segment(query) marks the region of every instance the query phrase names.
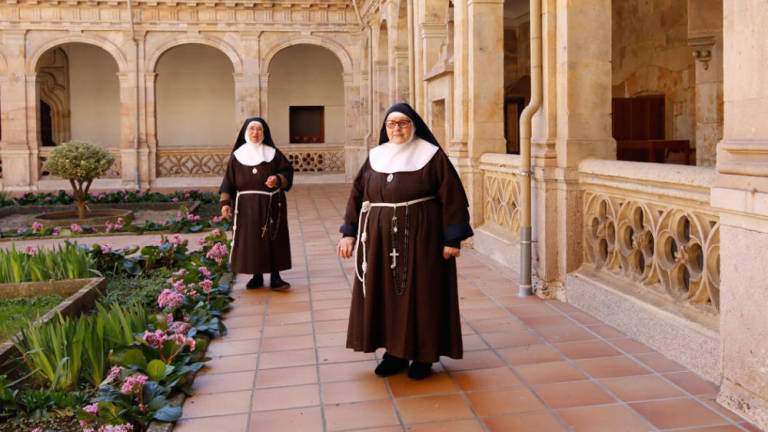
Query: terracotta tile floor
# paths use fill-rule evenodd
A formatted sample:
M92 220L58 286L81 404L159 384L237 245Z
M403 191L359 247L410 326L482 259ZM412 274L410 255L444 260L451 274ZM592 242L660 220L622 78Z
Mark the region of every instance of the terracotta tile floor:
M656 431L745 431L756 430L712 401L717 389L672 361L575 308L558 302L516 297L515 275L467 248L458 261L465 353L464 360L442 359L431 379L416 383L401 375L382 380L372 375L379 354L357 354L344 348L350 287L353 279L352 260L342 261L333 255L349 185L298 185L288 194L293 270L283 273L294 289L286 293L243 289L249 275L237 277L234 308L225 319L231 333L211 343L211 361L195 382L196 394L187 400L177 432L206 431L225 432L250 431L402 431ZM121 246L125 241L155 242L158 236L86 239Z

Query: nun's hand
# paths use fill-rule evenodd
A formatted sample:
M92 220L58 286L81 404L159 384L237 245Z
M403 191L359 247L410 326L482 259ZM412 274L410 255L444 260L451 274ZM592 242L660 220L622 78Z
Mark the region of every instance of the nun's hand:
M230 219L232 215L232 213L231 206L227 205L223 205L221 209L221 216L225 219Z
M274 188L278 185L278 181L279 181L277 176L276 176L273 175L268 177L265 183L269 188Z
M448 259L452 257L459 257L460 255L460 250L461 249L452 247L446 246L444 246L443 255L444 259Z
M354 249L355 237L343 237L338 241L337 246L337 254L339 257L347 259L352 257L352 254Z

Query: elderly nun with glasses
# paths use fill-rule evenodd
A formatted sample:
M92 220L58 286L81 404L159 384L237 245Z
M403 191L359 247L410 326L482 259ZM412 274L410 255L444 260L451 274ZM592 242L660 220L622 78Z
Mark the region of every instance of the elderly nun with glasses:
M390 376L408 369L408 377L418 380L432 375L432 364L442 356L460 359L463 355L457 284L456 258L460 253L460 242L473 235L469 222L468 201L460 179L450 160L420 116L406 103L392 105L387 113L380 134L379 145L370 150L368 158L357 175L349 198L337 248L338 255L343 258L355 257L355 281L353 289L347 340L347 347L356 351L373 352L382 347L387 351L374 372L380 376Z
M263 273L270 273L270 288L274 290L287 290L291 286L281 278L280 271L291 269L291 257L285 192L291 188L293 180L293 169L289 160L274 145L268 125L263 119L256 117L245 121L236 139L220 189L222 217L234 219L231 258L231 268L233 272L254 275L247 284L247 288L254 289L264 286Z

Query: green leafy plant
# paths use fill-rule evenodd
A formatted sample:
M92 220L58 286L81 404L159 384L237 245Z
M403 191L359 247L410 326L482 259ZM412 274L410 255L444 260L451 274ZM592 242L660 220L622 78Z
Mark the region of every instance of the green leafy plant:
M112 154L99 146L88 143L72 141L60 145L53 149L47 161L47 168L52 174L68 180L73 190L73 197L77 207L79 219L85 218L87 212L86 203L88 192L94 180L107 172L116 159Z
M79 247L73 243L67 242L63 245L59 245L53 249L30 249L24 252L18 251L13 245L10 249L0 250L0 283L14 283L85 278L94 276L95 261L88 251Z

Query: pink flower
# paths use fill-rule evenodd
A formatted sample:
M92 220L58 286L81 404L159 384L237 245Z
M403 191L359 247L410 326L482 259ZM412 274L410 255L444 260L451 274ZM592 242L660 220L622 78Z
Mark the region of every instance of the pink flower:
M222 243L218 242L206 253L206 258L211 259L215 261L219 264L222 264L223 258L227 256L228 252L225 246Z
M211 233L212 235L217 237L221 235L222 233L220 229L216 228L211 231Z
M70 225L70 231L72 231L74 233L79 233L83 232L83 230L81 226L78 224L74 223Z
M94 404L86 405L83 409L83 411L91 415L97 415L99 410L98 405L97 403L92 403Z
M35 221L32 225L32 232L35 233L41 233L44 228L44 226L40 223Z
M173 314L171 313L170 313L166 315L166 322L167 324L171 324L174 320Z
M142 340L149 346L156 349L160 349L165 341L166 340L166 336L164 332L160 330L157 330L154 332L145 331Z
M198 245L203 246L206 244L206 240L202 238L200 239L198 239Z
M174 235L170 241L172 244L177 246L181 244L183 240L182 239L179 235Z
M188 213L186 216L186 219L191 222L196 222L200 220L200 216L198 216L192 213Z
M111 252L112 250L110 246L108 245L102 245L100 246L101 250L102 255L103 254L107 254Z
M185 322L177 321L172 323L169 327L169 331L172 333L181 334L186 335L187 333L191 328L191 324Z
M105 232L110 233L108 232L112 232L115 228L115 226L112 222L108 221L105 224Z
M122 229L124 226L124 221L122 217L119 217L115 223L114 225L115 229Z
M199 285L203 291L204 293L209 294L211 291L213 286L213 282L209 279L205 279L199 283Z
M181 347L188 346L193 352L196 346L196 342L194 338L188 337L183 336L185 335L180 334L176 334L171 337L175 344Z
M17 234L22 235L26 233L27 232L27 228L25 227L21 227L17 229Z
M174 276L180 276L182 277L186 275L187 274L187 270L182 268L183 269L180 269L176 272L173 273Z
M60 235L60 228L58 227L54 227L52 230L52 234L53 236L57 236Z
M110 382L114 380L120 376L122 372L122 368L118 366L115 366L111 368L105 381Z
M31 245L26 247L24 252L28 255L33 255L37 254L38 250L38 248Z
M126 378L121 388L121 393L127 395L132 394L136 394L140 393L145 383L147 382L148 378L147 376L140 373L136 373Z
M220 216L215 216L211 219L211 223L213 224L217 224L219 223L224 219Z
M195 291L191 286L186 292L187 296L188 296L193 299L196 299L198 296L199 295L197 291Z
M158 306L161 308L166 308L174 309L181 305L184 301L184 295L173 290L169 289L164 289L161 293L158 298Z
M172 286L175 291L178 292L183 292L186 286L183 280L180 280L173 282Z
M200 266L198 270L201 275L206 278L210 278L210 277L212 274L210 270L206 267L204 266Z

